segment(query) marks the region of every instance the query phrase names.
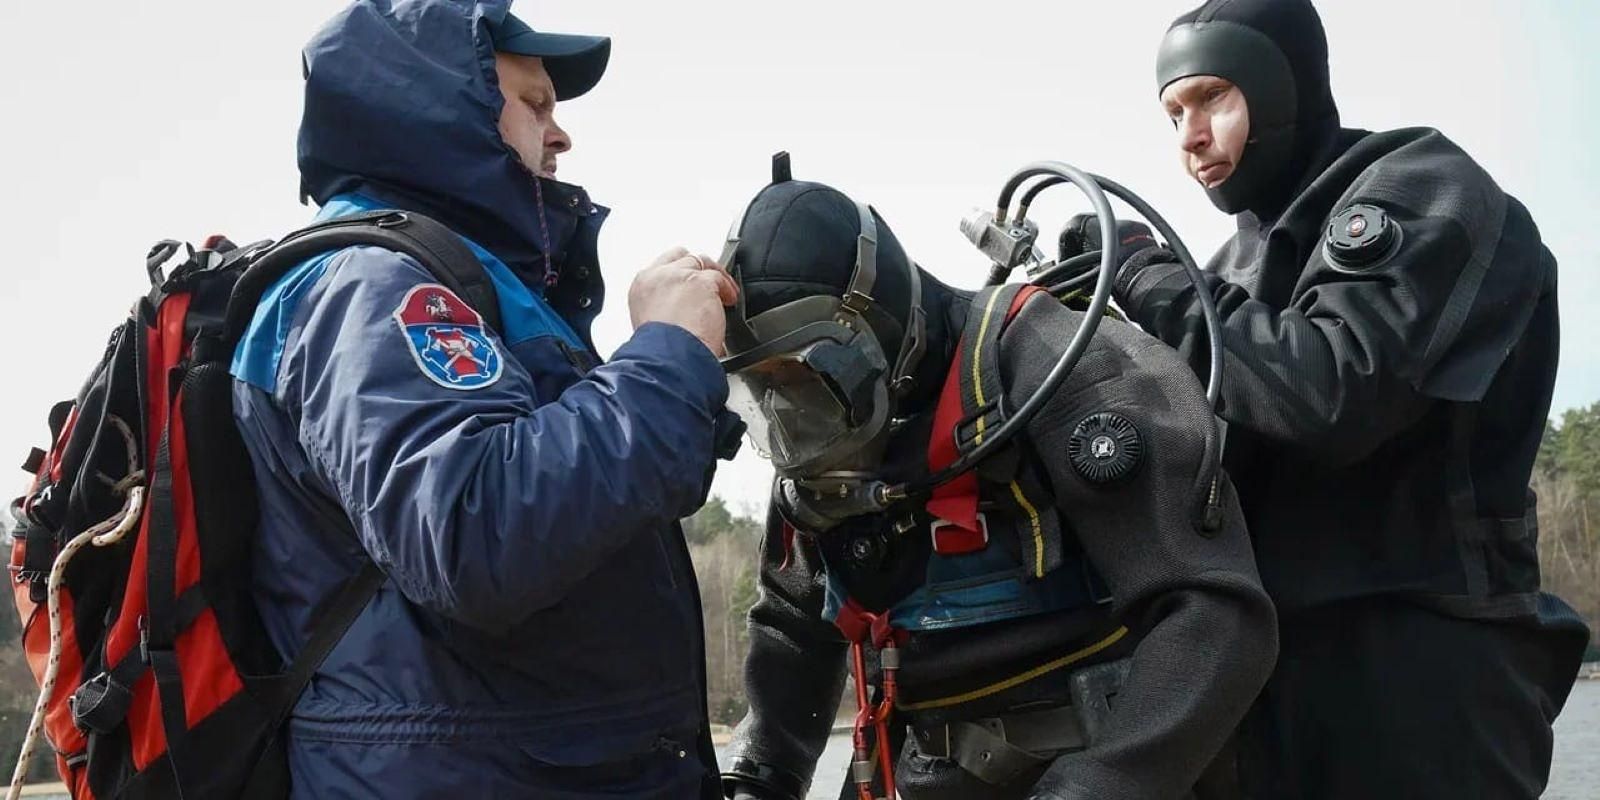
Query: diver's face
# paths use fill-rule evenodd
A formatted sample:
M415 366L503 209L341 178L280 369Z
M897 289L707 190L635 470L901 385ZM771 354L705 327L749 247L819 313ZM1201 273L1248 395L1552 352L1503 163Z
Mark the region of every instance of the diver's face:
M1233 83L1221 77L1197 74L1174 81L1162 90L1160 99L1178 134L1181 161L1187 174L1208 190L1220 186L1235 171L1248 139L1249 117L1245 95Z
M572 144L569 136L555 121L556 96L553 84L540 58L502 53L496 53L495 62L498 79L504 102L499 121L499 131L502 138L517 154L525 167L540 177L555 177L557 156L571 149Z

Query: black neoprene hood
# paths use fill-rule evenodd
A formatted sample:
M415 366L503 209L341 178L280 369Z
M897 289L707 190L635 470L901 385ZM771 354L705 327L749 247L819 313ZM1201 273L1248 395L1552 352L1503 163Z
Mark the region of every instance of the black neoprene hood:
M1159 49L1156 68L1158 92L1179 79L1196 75L1215 75L1236 84L1244 95L1249 109L1249 139L1234 172L1222 185L1206 191L1217 208L1231 214L1247 210L1270 213L1286 203L1319 146L1338 128L1338 113L1329 87L1326 38L1319 16L1308 0L1212 0L1175 20Z
M856 265L860 214L856 202L835 188L814 182L789 180L768 185L751 203L742 222L738 252L738 275L750 317L798 300L817 295L838 297L845 291ZM886 222L876 215L876 277L872 292L875 308L870 320L889 360L894 360L912 300L908 271L914 267Z
M737 255L738 273L750 316L811 296L839 296L846 288L855 265L859 218L855 199L825 184L790 179L776 182L763 189L753 200L742 219ZM873 307L868 318L889 362L895 362L906 326L912 325L911 308L920 305L924 318L923 354L916 359L911 395L899 397L898 411L910 413L933 406L953 353L970 297L942 284L932 274L921 270L904 250L883 216L875 211L877 278L872 291ZM914 284L910 270L920 271Z

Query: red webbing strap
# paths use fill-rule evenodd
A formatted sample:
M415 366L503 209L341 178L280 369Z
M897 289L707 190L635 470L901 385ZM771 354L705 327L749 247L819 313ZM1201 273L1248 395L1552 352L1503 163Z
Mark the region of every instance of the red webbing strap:
M958 458L955 431L963 415L963 406L960 396L960 369L964 360L965 342L959 345L954 359L950 367L936 407L928 449L928 466L931 474L943 469ZM977 502L978 486L976 473L969 471L935 488L926 506L929 513L938 518L970 531L977 531Z
M897 756L890 748L889 723L898 695L899 644L907 634L892 627L888 610L878 613L868 611L853 599L846 599L833 621L850 644L850 660L858 710L853 725L851 779L856 784L858 800L876 800L871 791L874 772L881 781L885 800L894 800L896 793L893 765ZM882 680L878 702L874 704L868 694L869 682L866 667L865 648L869 642L879 653Z
M928 452L929 472L937 472L954 462L958 456L956 430L965 415L961 391L961 371L965 365L967 342L963 341L958 348L947 375L935 412ZM973 535L981 534L978 518L978 479L975 472L970 470L935 489L925 507L931 515ZM1031 297L1047 292L1042 287L1027 285L1017 292L1007 310L1003 323L1009 324Z
M848 642L869 642L876 648L897 644L903 637L904 633L895 629L891 626L889 610L879 613L869 612L853 598L846 598L836 615L833 622Z
M857 714L853 724L851 779L856 785L858 800L874 800L871 787L875 771L882 783L885 798L892 800L897 796L893 767L895 756L889 745L889 723L898 695L899 646L905 635L891 626L889 610L879 613L869 612L852 598L847 598L832 621L850 644L850 661L856 689ZM935 472L949 465L959 456L955 433L965 414L960 385L967 343L960 343L936 407L928 454L929 468ZM926 506L931 514L980 535L978 517L978 482L976 473L970 470L936 489ZM879 702L873 703L868 694L865 648L869 642L879 652L882 681ZM1030 298L1046 290L1031 285L1020 288L1008 306L1002 325L1010 322ZM783 531L786 557L793 533L786 524Z

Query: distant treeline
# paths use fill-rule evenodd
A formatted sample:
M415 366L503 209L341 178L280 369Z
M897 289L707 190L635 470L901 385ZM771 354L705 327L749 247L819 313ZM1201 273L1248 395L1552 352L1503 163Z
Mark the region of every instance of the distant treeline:
M1587 407L1565 411L1558 421L1547 422L1533 477L1533 488L1537 495L1540 536L1540 557L1544 589L1562 597L1582 614L1593 631L1600 631L1600 402ZM1592 640L1588 660L1600 660L1600 648Z
M684 528L700 589L706 637L708 704L712 721L732 725L743 717L746 707L743 691L742 669L749 643L745 615L756 599L756 579L763 525L756 520L733 513L721 498L713 497L694 516L684 521Z

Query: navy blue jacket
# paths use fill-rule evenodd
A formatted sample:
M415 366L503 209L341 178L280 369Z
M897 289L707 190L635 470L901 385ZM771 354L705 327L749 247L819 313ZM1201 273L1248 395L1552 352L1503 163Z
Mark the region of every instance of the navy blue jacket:
M288 723L295 797L694 797L714 767L695 747L705 724L702 633L694 578L676 521L702 500L713 461L713 418L725 401L726 383L711 352L683 328L646 324L603 365L595 366L587 328L602 299L593 246L604 213L577 187L532 179L497 135L498 95L485 21L505 12L504 3L357 2L322 30L306 49L307 89L299 156L305 190L328 218L382 205L423 211L462 233L497 286L504 323L498 332L409 257L374 247L349 248L305 263L268 291L234 360L236 417L254 462L263 506L254 587L269 635L284 658L294 657L317 621L316 611L371 557L389 579L318 672Z

